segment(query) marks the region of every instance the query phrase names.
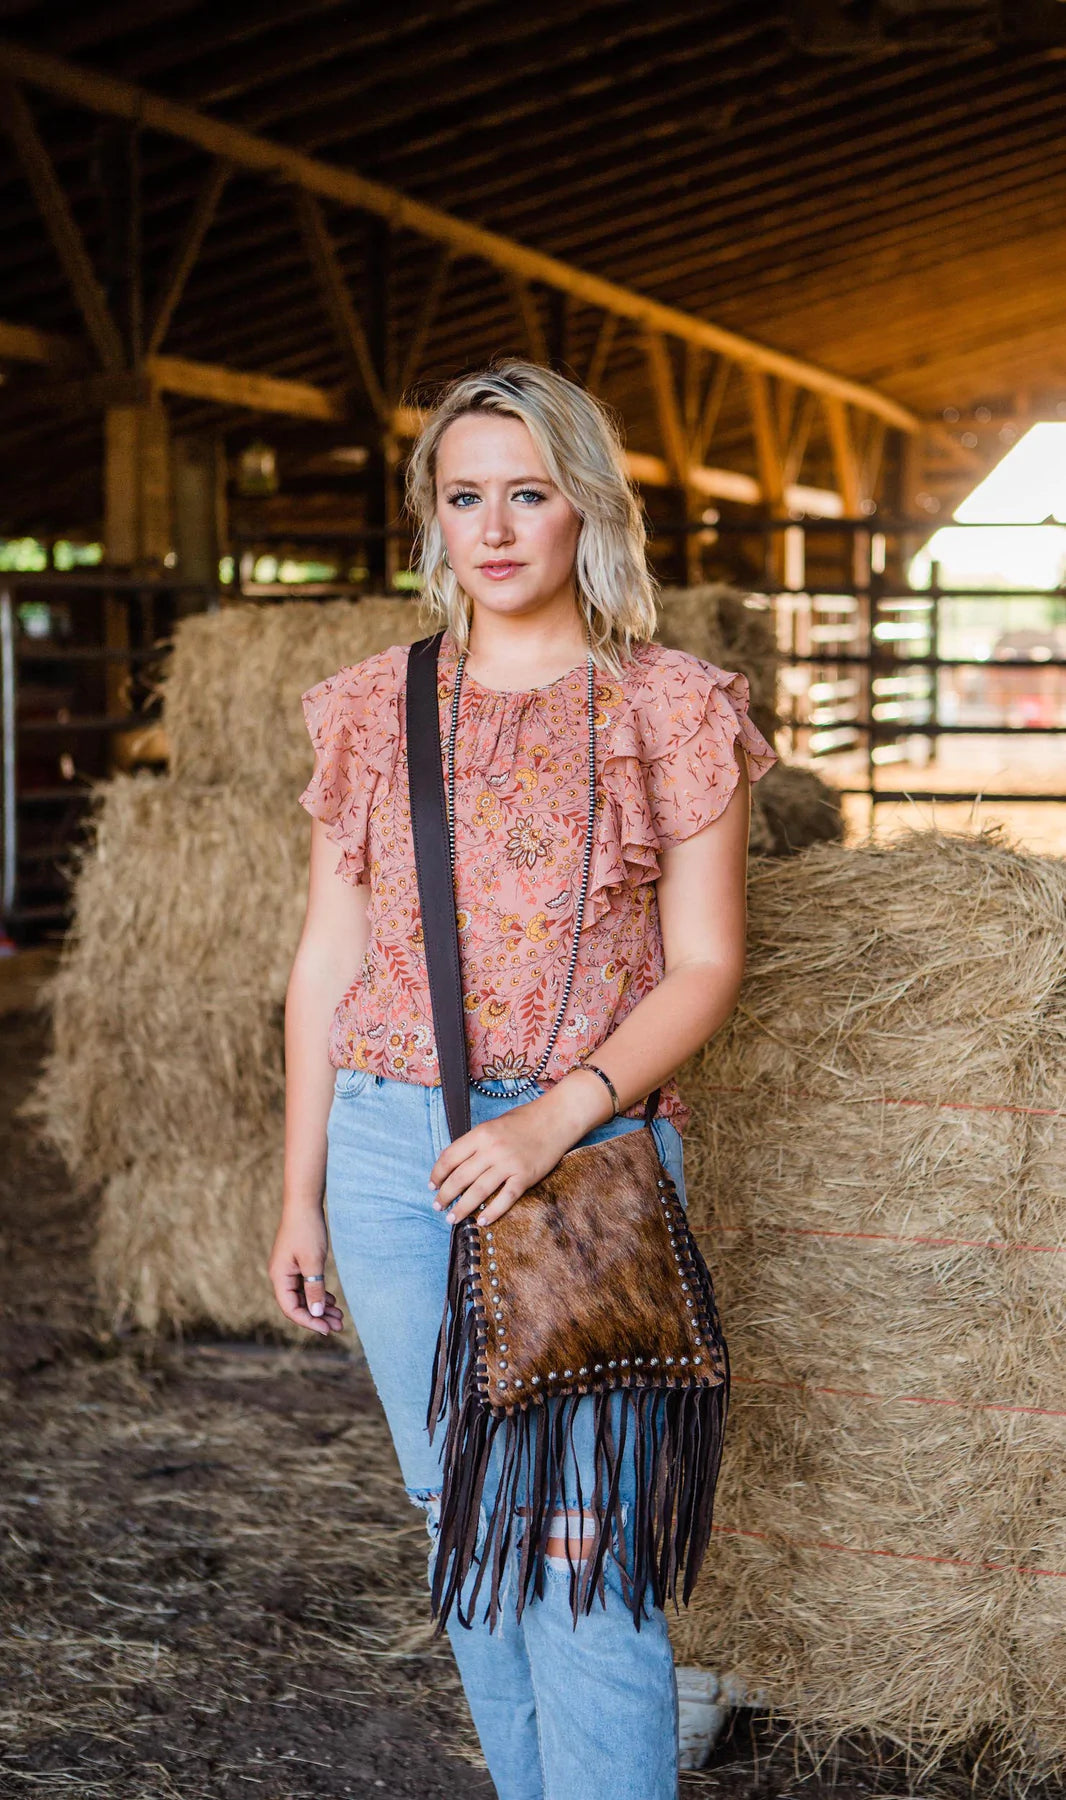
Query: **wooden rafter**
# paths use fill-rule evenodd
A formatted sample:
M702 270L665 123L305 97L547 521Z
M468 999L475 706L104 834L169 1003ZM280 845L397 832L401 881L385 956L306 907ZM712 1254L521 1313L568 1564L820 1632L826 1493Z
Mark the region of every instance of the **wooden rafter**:
M644 333L644 345L655 402L661 438L666 452L666 459L679 485L686 485L692 460L676 392L676 384L667 346L660 332L649 330Z
M126 360L121 336L110 311L64 193L22 91L9 82L3 82L0 96L5 122L42 217L69 282L90 339L103 367L112 372L122 368Z
M532 290L528 281L509 273L507 277L507 285L513 301L517 318L524 333L530 356L537 362L544 363L548 362L548 348L536 296Z
M227 182L232 172L232 165L223 159L216 159L210 169L187 221L185 230L177 244L152 313L146 336L146 353L153 356L161 347L216 212Z
M734 365L725 356L719 356L716 360L697 428L694 447L697 460L702 461L711 442Z
M846 515L853 517L859 516L863 496L860 469L847 406L838 396L825 395L822 401L825 414L838 487Z
M276 179L280 177L320 197L375 213L399 227L452 246L455 252L479 257L523 281L536 281L568 293L584 304L628 318L646 329L720 353L746 368L783 376L801 387L835 397L910 433L918 428L916 417L886 395L623 287L406 196L391 188L122 82L9 43L1 43L0 65L14 76L102 113L135 120L142 125L200 145L212 154Z
M342 422L349 416L344 398L312 384L198 362L184 358L160 355L146 360L146 373L158 389L222 405L332 422Z
M789 435L784 445L782 461L786 489L798 480L817 407L817 397L809 392L799 395L795 411L791 419Z
M314 195L298 187L295 192L297 209L307 248L331 323L346 361L355 379L361 383L379 420L386 421L390 407L374 361L366 331L352 298L319 202Z
M454 259L451 248L445 244L438 252L431 277L425 289L419 311L413 327L404 358L397 385L401 396L416 377L429 333L436 318L447 280Z
M771 509L776 513L783 507L785 499L785 475L775 416L766 373L761 370L748 368L747 375L754 438L762 491Z
M602 320L589 359L584 378L586 386L593 392L597 391L601 385L611 351L615 341L619 320L616 314L607 311Z
M78 346L60 335L41 331L33 327L0 322L0 360L35 363L58 369L78 365Z

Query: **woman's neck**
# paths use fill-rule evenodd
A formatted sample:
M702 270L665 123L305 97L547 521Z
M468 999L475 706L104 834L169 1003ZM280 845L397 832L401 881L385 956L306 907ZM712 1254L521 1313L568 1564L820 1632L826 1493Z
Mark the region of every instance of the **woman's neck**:
M584 619L572 603L565 612L549 618L517 619L483 614L477 609L469 627L467 668L474 680L498 689L539 687L551 682L581 661L589 646Z

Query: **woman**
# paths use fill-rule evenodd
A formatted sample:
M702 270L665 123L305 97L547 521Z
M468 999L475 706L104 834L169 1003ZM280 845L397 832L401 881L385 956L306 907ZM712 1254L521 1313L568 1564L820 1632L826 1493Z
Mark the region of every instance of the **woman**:
M471 1077L472 1129L449 1144L437 1067L411 843L403 705L407 652L401 645L343 669L302 696L317 763L301 801L313 815L308 908L286 1005L287 1129L283 1214L270 1266L278 1302L289 1319L324 1336L342 1327L340 1307L324 1286L326 1185L333 1252L412 1501L426 1508L433 1570L443 1435L431 1447L425 1425L432 1359L443 1308L450 1228L473 1213L491 1225L572 1146L641 1127L643 1098L662 1086L654 1133L683 1203L682 1131L688 1115L671 1076L729 1017L743 971L749 785L776 757L747 716L747 680L652 641L656 615L641 518L611 415L571 381L511 357L451 383L415 445L407 475L428 624L446 628L439 665L442 746L454 720L456 883ZM636 1630L617 1572L627 1548L615 1529L601 1604L572 1622L569 1594L592 1529L576 1496L590 1493L593 1445L575 1430L576 1480L551 1524L544 1593L490 1627L448 1620L448 1632L488 1766L502 1800L673 1800L677 1790L677 1687L665 1616L659 1607ZM569 999L557 1020L573 950L588 806L589 729L596 737L595 835ZM593 720L588 720L589 657L593 658Z

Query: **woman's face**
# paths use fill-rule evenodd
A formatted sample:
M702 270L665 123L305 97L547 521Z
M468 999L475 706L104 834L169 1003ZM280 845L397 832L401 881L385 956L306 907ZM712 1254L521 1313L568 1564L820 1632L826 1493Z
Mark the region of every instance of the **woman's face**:
M448 426L437 449L437 510L450 562L462 587L476 604L498 613L517 614L532 612L554 602L575 599L574 566L581 523L580 516L550 479L526 425L518 419L492 414L461 415Z

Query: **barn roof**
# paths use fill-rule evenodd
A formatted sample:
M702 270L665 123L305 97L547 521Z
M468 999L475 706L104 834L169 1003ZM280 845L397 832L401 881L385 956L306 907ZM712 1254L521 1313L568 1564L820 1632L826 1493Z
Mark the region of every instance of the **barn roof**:
M77 0L0 0L0 31L12 42L124 80L363 175L632 289L873 386L920 414L983 404L1022 411L1066 384L1066 138L1061 123L1066 7L1033 0L1005 12L987 4L919 8L894 0L860 10L841 0L758 6L709 0L544 0L526 9L491 0L397 1L383 9L324 0ZM329 385L345 375L293 201L283 185L238 169L229 175L164 344L168 353ZM130 255L140 252L147 312L211 171L203 151L153 130L139 132L131 160L128 128L55 94L32 92L31 107L95 266L121 310ZM1 140L0 187L6 225L0 318L62 334L79 333L78 311L19 164ZM443 375L492 350L523 347L516 294L484 263L457 261L425 347L422 369ZM12 380L0 417L21 482L76 478L70 459L90 458L97 424L33 403L26 382ZM393 233L387 308L396 342L407 341L434 265L424 238ZM351 291L369 306L384 253L380 227L355 211L327 208L331 235ZM617 344L604 390L625 412L632 442L653 434L642 358ZM140 193L139 245L130 243L128 197ZM730 461L729 418L715 460ZM575 317L573 343L592 325Z

